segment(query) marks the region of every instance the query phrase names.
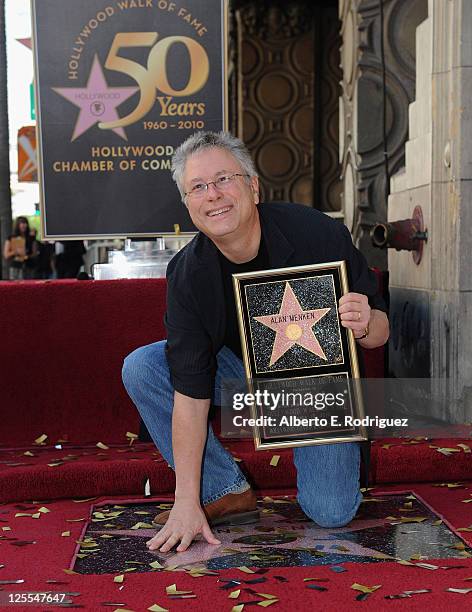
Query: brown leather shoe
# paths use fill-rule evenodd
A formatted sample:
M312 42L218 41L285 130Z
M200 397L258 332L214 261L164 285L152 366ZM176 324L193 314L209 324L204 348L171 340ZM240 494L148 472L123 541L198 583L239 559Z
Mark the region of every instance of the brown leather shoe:
M208 520L210 526L214 526L230 524L236 525L257 522L260 516L257 506L257 497L252 489L248 489L247 491L237 494L230 493L215 501L208 504L203 507L204 512ZM153 520L154 525L161 527L165 524L171 511L164 511L156 516Z

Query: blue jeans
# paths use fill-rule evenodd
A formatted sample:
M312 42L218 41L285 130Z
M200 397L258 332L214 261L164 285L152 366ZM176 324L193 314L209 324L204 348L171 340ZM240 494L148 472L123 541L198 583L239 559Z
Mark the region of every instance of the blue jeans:
M294 449L294 461L297 471L298 501L305 514L322 527L340 527L349 523L356 513L362 499L359 486L360 451L358 443L338 443L336 444L307 446ZM172 417L174 394L165 352L165 340L136 349L125 360L122 374L125 388L138 409L153 441L170 466L174 466L172 447ZM209 425L207 441L204 450L201 486L201 502L206 505L229 493L237 491L246 483L246 479L230 454L223 447ZM223 379L244 379L243 363L226 346L217 355L218 368L215 383L215 398L220 396Z

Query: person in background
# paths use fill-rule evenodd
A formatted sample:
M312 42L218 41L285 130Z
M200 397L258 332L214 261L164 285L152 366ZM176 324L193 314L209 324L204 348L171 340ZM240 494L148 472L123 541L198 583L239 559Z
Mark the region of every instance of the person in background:
M27 217L19 216L16 220L13 232L5 242L3 254L9 266L9 276L10 280L30 279L34 277L35 264L38 253L38 245L34 233L30 228Z
M38 241L38 256L37 258L34 276L35 279L52 279L54 271L53 268L53 260L55 252L54 243L49 241Z
M57 241L55 247L55 267L58 279L69 278L76 278L80 270L84 263L83 257L86 251L83 241L79 240L73 240L71 241Z

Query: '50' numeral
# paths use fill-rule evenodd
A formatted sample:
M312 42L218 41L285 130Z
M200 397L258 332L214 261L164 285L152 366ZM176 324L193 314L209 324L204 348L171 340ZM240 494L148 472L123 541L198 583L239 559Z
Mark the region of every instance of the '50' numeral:
M189 96L195 93L205 85L209 74L209 62L207 54L203 46L191 38L183 36L170 36L162 39L156 43L158 32L138 32L136 33L120 33L116 34L105 63L107 69L123 73L129 76L138 83L140 90L140 99L136 108L128 115L115 121L98 123L101 129L110 129L128 126L138 121L146 115L154 105L156 89L170 96ZM187 48L190 58L190 72L187 84L182 90L175 90L169 83L167 75L167 56L170 49L175 43L183 43ZM119 49L126 47L152 47L148 56L147 68L132 60L117 56Z

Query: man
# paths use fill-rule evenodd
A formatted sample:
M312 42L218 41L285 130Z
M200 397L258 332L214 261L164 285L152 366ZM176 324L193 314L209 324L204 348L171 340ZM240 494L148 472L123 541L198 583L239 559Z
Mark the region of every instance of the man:
M171 511L157 516L155 522L163 527L148 543L149 549L165 552L176 546L178 552L186 550L199 533L211 544L219 544L208 525L224 521L246 522L255 519L256 496L231 456L221 445L207 424L211 398L218 402L222 379L244 378L231 277L232 273L319 263L343 259L347 261L352 291L338 301L342 326L352 329L360 346L371 348L384 344L388 337L388 321L381 300L376 303L376 282L362 255L355 249L346 227L318 211L293 204L259 204L258 177L249 153L241 141L226 133L200 132L187 139L177 150L173 159L173 175L193 222L200 232L168 265L167 340L140 348L127 357L123 369L123 380L155 443L176 474L175 502ZM298 500L304 512L322 527L338 527L347 524L354 516L362 499L359 489L359 445L354 443L309 446L294 449L294 461L297 468Z

